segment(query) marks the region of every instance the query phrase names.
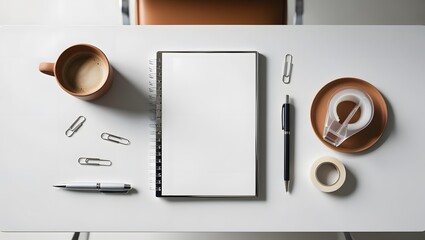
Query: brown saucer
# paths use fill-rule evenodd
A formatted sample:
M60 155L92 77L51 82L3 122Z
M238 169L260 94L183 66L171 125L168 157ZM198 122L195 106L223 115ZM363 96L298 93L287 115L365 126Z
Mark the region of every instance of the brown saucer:
M333 150L341 152L351 153L364 151L374 145L381 137L386 127L388 115L386 103L383 97L378 90L378 89L366 81L354 78L349 78L348 77L334 80L325 85L316 95L311 106L311 123L314 131L320 141ZM328 104L333 94L342 89L348 87L354 87L360 89L369 94L372 99L374 107L374 115L372 120L366 128L350 137L338 147L336 147L323 140L322 136L323 134Z

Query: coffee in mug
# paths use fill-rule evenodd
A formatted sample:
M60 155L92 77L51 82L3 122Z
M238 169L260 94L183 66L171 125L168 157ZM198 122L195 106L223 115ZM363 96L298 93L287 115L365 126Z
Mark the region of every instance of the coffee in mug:
M78 44L68 48L62 52L55 63L50 63L44 62L39 64L39 70L44 73L54 76L61 88L69 94L84 100L93 100L103 95L108 91L112 84L112 68L105 54L101 50L94 46L86 44Z

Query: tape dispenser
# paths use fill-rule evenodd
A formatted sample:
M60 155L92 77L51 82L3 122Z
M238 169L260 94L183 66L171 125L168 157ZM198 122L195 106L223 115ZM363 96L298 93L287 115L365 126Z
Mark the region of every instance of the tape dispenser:
M334 146L337 147L350 137L359 132L368 126L373 118L374 110L373 102L370 96L362 90L355 88L345 88L335 93L329 102L325 123L323 135L323 139ZM354 103L354 107L341 124L340 122L340 116L338 116L337 108L341 103L346 101ZM355 115L357 111L360 111L360 115L357 121L350 123L350 121Z

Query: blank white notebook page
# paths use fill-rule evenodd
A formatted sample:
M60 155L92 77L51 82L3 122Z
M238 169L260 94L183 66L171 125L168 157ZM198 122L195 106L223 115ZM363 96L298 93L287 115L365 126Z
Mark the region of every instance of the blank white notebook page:
M256 196L256 115L257 93L257 56L256 52L235 53L162 53L162 196Z

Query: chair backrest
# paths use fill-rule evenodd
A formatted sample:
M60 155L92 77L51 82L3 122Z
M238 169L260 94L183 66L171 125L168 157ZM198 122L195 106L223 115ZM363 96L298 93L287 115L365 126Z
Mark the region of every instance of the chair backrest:
M191 24L245 24L287 24L287 0L137 0L136 11L138 11L136 18L137 24L146 25L171 25L176 24L180 25Z

